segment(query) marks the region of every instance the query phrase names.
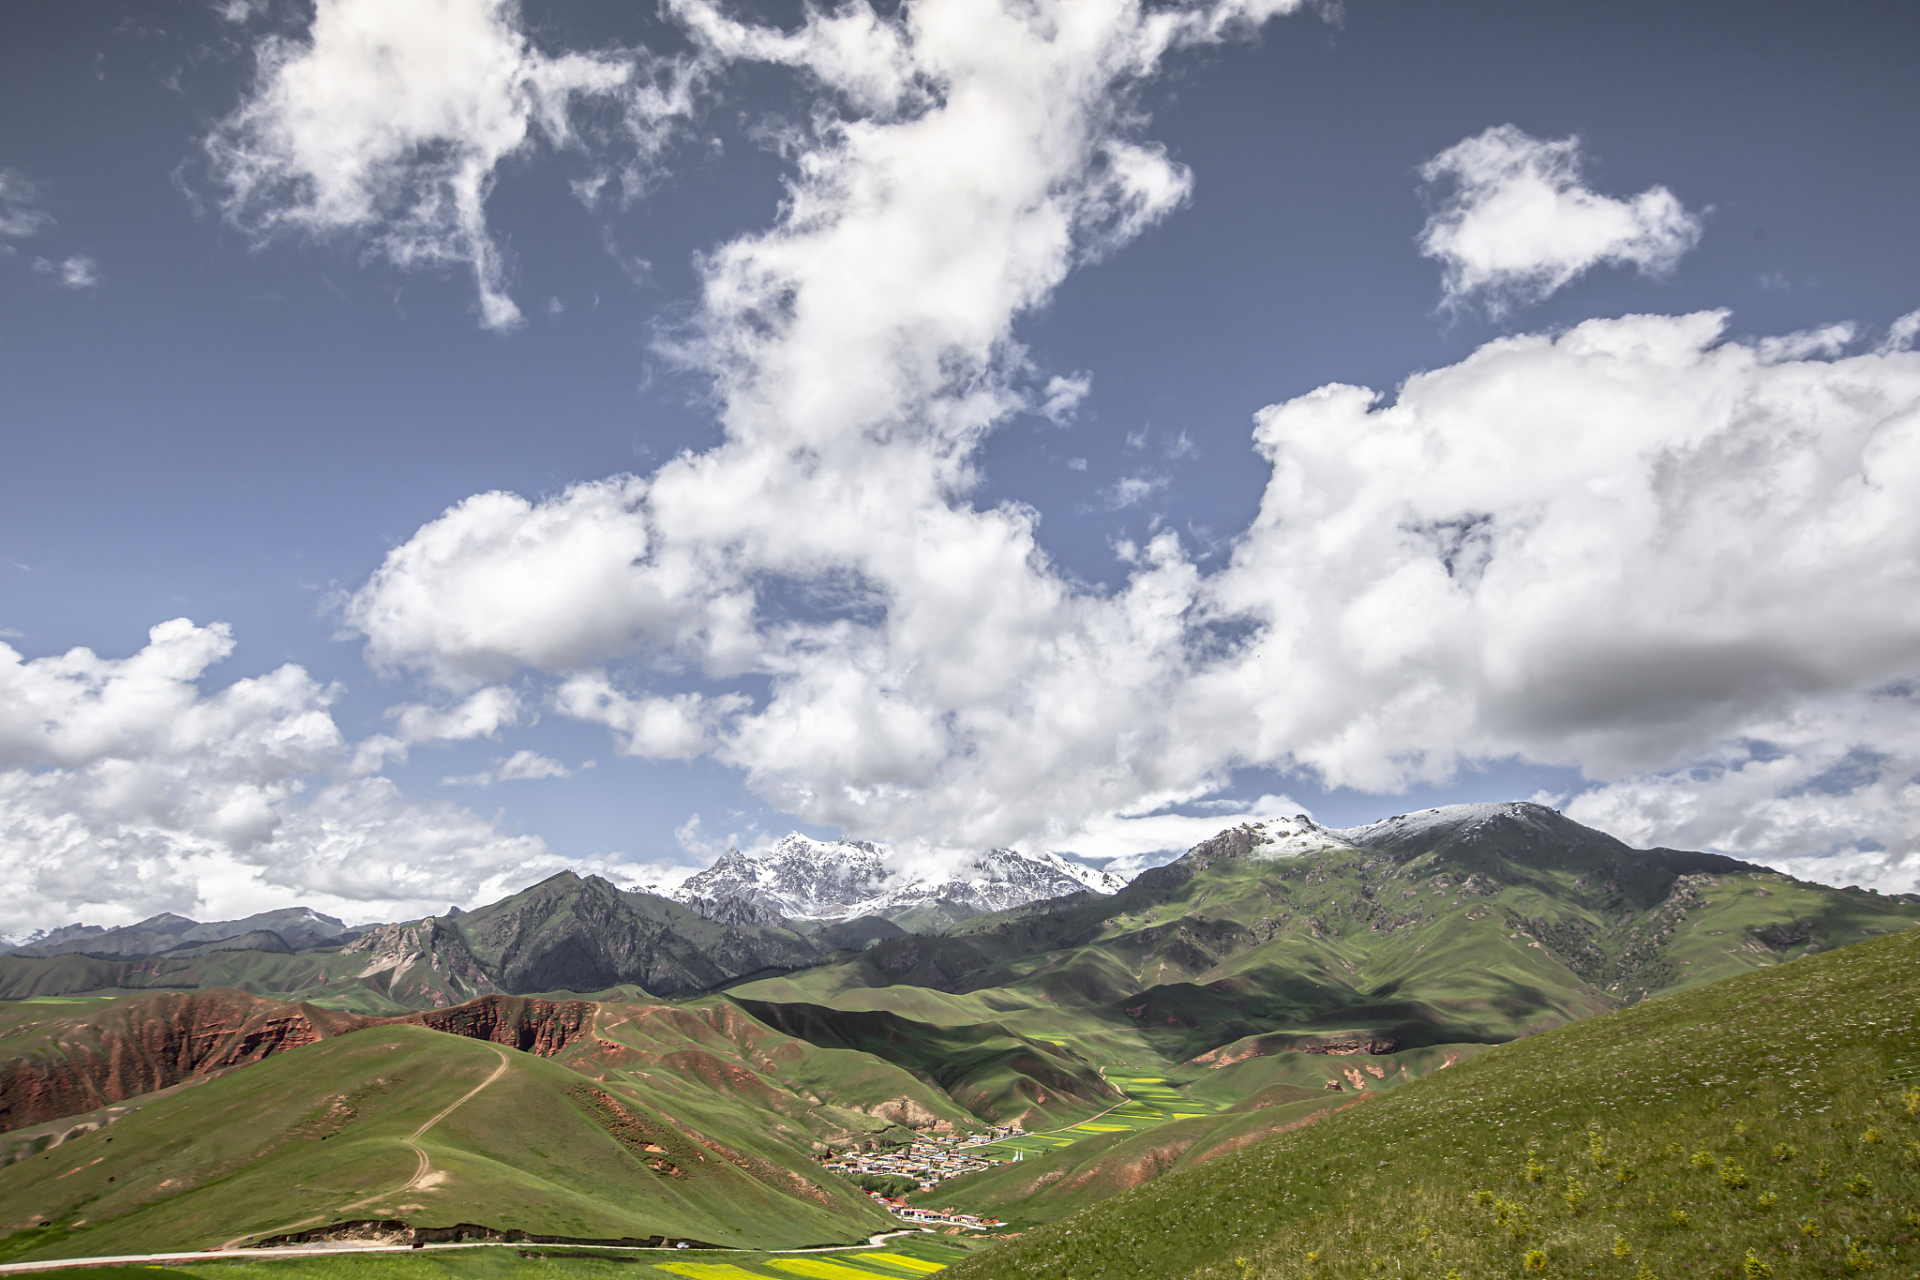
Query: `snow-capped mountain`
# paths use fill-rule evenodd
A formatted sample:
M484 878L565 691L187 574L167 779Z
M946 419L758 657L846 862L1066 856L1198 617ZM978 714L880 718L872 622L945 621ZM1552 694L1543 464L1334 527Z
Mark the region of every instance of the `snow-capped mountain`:
M1089 889L1110 895L1127 883L1120 877L1047 853L1026 856L1011 850L991 850L943 878L913 875L890 864L885 847L863 841L817 841L793 832L764 853L751 856L732 849L667 896L703 912L738 911L741 902L779 916L796 919L833 920L875 915L893 919L936 908L947 919L1002 910Z

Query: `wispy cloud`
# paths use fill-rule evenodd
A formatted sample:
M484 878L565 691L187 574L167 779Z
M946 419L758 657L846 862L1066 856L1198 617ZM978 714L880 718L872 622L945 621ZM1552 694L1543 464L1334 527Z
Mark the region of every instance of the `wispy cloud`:
M495 329L515 328L523 317L507 291L508 264L487 223L485 208L499 164L542 138L555 147L583 145L571 122L576 99L613 99L626 108L629 167L637 171L662 147L668 122L689 109L695 68L626 48L548 56L535 48L508 0L456 0L425 7L374 0L320 0L307 40L267 35L256 43L257 75L247 98L205 141L231 220L262 239L284 233L361 237L402 268L460 263L474 273L483 325ZM252 13L236 3L225 10L237 22Z
M36 259L34 266L40 272L53 275L62 287L79 290L99 287L100 283L97 261L88 256L72 256L58 262L45 258Z

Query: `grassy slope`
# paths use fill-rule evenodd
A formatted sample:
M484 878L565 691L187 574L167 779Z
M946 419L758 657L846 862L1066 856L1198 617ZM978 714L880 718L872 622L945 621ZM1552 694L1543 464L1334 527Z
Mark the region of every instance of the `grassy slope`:
M726 1149L703 1147L643 1102L637 1089L609 1086L657 1154L625 1146L596 1121L583 1078L556 1063L415 1027L385 1027L356 1033L287 1053L142 1108L109 1128L75 1139L36 1159L0 1170L0 1222L14 1229L36 1219L74 1222L87 1228L41 1252L61 1256L200 1247L236 1237L349 1218L403 1217L419 1226L466 1222L578 1237L683 1235L736 1245L790 1245L844 1239L881 1228L885 1221L863 1197L828 1180L804 1181L796 1154L740 1125L703 1125ZM506 1054L508 1073L451 1114L421 1139L442 1179L430 1189L395 1196L415 1172L416 1157L403 1138L492 1073ZM678 1172L656 1172L649 1158L673 1165Z
M1105 1109L1121 1099L1099 1076L1096 1067L1056 1044L1019 1035L996 1022L947 1027L921 1022L888 1011L850 1012L819 1005L735 1001L759 1021L818 1046L871 1055L891 1062L938 1086L969 1111L993 1122L1019 1122L1030 1128L1049 1126Z
M1501 1042L1608 1010L1628 1002L1907 927L1920 918L1915 903L1812 885L1708 855L1634 850L1540 810L1547 824L1525 817L1475 830L1414 834L1385 849L1336 849L1297 859L1265 860L1202 845L1171 867L1148 873L1114 898L1048 909L1031 907L968 921L947 938L886 941L852 960L734 989L740 997L825 1004L844 1009L962 1009L1030 1035L1055 1026L1076 1044L1097 1036L1091 1055L1110 1061L1185 1061L1233 1042L1274 1033L1373 1035L1406 1046Z
M955 1269L955 1277L1298 1277L1449 1276L1788 1277L1839 1274L1911 1274L1920 1245L1920 931L1909 931L1693 989L1504 1046L1310 1126L1161 1179L1004 1244Z
M1299 1127L1366 1100L1366 1095L1405 1083L1483 1051L1481 1046L1412 1049L1391 1055L1331 1055L1292 1053L1253 1057L1208 1070L1188 1068L1164 1079L1140 1081L1110 1071L1108 1075L1137 1101L1091 1124L983 1149L988 1158L998 1158L1002 1148L1020 1147L1027 1158L948 1182L912 1198L917 1202L994 1216L1020 1228L1050 1222L1168 1172L1223 1155L1280 1130Z

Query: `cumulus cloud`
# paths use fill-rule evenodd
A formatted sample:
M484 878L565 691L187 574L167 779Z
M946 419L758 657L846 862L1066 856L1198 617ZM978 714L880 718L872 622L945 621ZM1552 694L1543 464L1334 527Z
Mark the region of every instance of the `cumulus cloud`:
M478 690L460 703L445 708L407 703L389 710L388 714L395 719L398 739L407 744L439 741L455 741L494 736L518 721L521 713L520 697L513 689L496 686Z
M1214 820L1163 817L1216 791L1242 765L1306 770L1324 784L1390 792L1493 759L1575 766L1606 785L1582 804L1681 787L1694 765L1742 774L1746 741L1789 742L1779 725L1801 708L1858 699L1911 678L1920 635L1920 361L1896 336L1873 353L1846 356L1851 330L1729 342L1723 315L1631 316L1491 342L1459 363L1412 377L1393 399L1333 385L1260 412L1254 442L1272 470L1258 517L1204 576L1172 532L1118 549L1129 576L1109 593L1072 583L1038 549L1031 509L971 505L979 443L999 422L1049 403L1012 332L1067 274L1178 205L1188 175L1138 133L1129 92L1181 44L1241 29L1261 15L1244 6L1145 13L1116 1L1049 8L926 0L890 17L851 5L785 30L758 28L687 0L672 7L712 58L769 60L805 70L828 105L790 140L795 172L776 223L706 254L700 307L662 350L711 377L725 439L714 449L536 501L488 493L454 507L393 552L344 609L377 664L415 670L456 695L532 670L546 675L557 711L608 726L620 751L654 759L709 754L786 813L926 853L1018 842L1084 851L1186 838ZM1428 233L1458 296L1498 305L1549 290L1602 261L1661 270L1696 238L1700 224L1662 189L1615 201L1580 185L1577 146L1494 129L1428 166L1457 190ZM1897 743L1828 721L1830 737L1796 746L1808 787L1851 751L1898 760ZM1891 825L1864 803L1820 852L1894 850ZM1782 816L1779 857L1811 847Z
M1446 307L1459 308L1478 301L1493 316L1545 298L1597 265L1632 266L1649 276L1667 273L1697 242L1703 228L1700 216L1687 210L1665 187L1656 186L1625 200L1595 193L1583 183L1580 138L1538 139L1511 125L1500 125L1454 145L1420 167L1420 177L1441 195L1418 240L1422 253L1442 263Z
M388 918L522 883L533 868L558 865L538 839L510 834L457 806L410 801L385 778L350 777L353 753L328 711L338 692L292 664L206 694L199 682L234 647L229 629L177 619L152 628L147 646L127 658L107 658L85 649L30 660L0 643L0 864L11 892L0 906L0 927L15 931L82 918L122 924L163 909L204 917L241 915L298 900L355 919Z
M1756 717L1743 736L1722 741L1682 772L1625 777L1577 796L1566 806L1569 815L1644 844L1715 848L1757 860L1803 877L1905 892L1920 882L1920 688L1904 681L1861 692L1808 701L1769 719Z
M1331 783L1384 791L1450 776L1462 761L1507 758L1577 766L1596 779L1641 779L1581 800L1578 813L1609 814L1610 827L1694 839L1705 827L1622 824L1622 797L1682 796L1703 788L1690 766L1713 765L1722 797L1771 775L1791 790L1854 750L1897 758L1885 715L1848 722L1807 710L1912 679L1920 640L1920 570L1909 550L1920 536L1920 358L1908 353L1799 358L1723 339L1723 314L1590 321L1564 334L1494 341L1461 363L1412 378L1390 404L1359 388L1332 386L1262 412L1255 439L1275 467L1258 518L1210 589L1211 606L1256 628L1243 654L1195 680L1190 704L1238 738L1251 758L1297 760ZM1851 838L1897 847L1902 835L1875 807L1801 799L1786 808L1819 807L1853 823ZM1772 837L1715 835L1732 849L1827 852L1838 836L1807 843L1781 818ZM1756 768L1749 743L1790 741L1799 764Z
M607 723L623 752L663 758L707 751L745 771L752 786L807 821L966 846L999 843L1117 805L1188 798L1209 766L1168 768L1150 743L1181 653L1195 575L1170 536L1153 543L1128 589L1104 600L1079 596L1046 565L1026 507L971 508L975 450L986 432L1016 411L1064 409L1080 392L1071 378L1035 388L1011 329L1079 263L1111 251L1183 200L1190 175L1136 131L1129 95L1177 47L1239 31L1290 3L1144 11L1123 2L1034 7L933 0L884 17L862 4L811 13L797 30L763 29L691 0L672 7L711 58L764 60L803 69L832 108L812 116L777 223L706 254L700 308L663 350L712 378L727 438L719 448L537 502L486 494L450 511L393 553L345 610L379 664L416 667L448 686L498 679L525 665L561 678L555 704L565 714ZM772 681L768 697L635 690L661 668ZM640 660L610 674L613 656Z
M231 219L262 239L282 233L357 237L401 267L462 265L475 276L483 325L499 330L517 326L522 314L507 292L507 264L487 224L485 205L500 164L543 138L555 148L577 145L574 110L579 100L611 100L625 112L631 164L639 164L661 146L663 123L688 109L691 86L684 69L631 49L546 56L528 40L514 0L434 0L398 5L378 0L318 0L308 39L266 36L256 44L257 70L250 94L205 141ZM236 21L249 16L228 5Z

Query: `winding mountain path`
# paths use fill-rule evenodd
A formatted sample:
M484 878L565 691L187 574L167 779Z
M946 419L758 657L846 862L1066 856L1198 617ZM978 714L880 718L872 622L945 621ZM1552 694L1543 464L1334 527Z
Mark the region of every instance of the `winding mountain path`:
M338 1208L331 1216L340 1217L355 1209L386 1199L399 1197L424 1186L433 1171L430 1158L419 1140L430 1130L459 1108L497 1081L510 1067L510 1059L504 1049L494 1045L489 1045L499 1057L499 1064L492 1073L472 1089L431 1117L403 1140L417 1154L418 1162L413 1176L400 1187L372 1195ZM321 1213L296 1222L226 1241L219 1247L223 1249L238 1249L245 1240L265 1236L283 1235L328 1218L329 1214Z

